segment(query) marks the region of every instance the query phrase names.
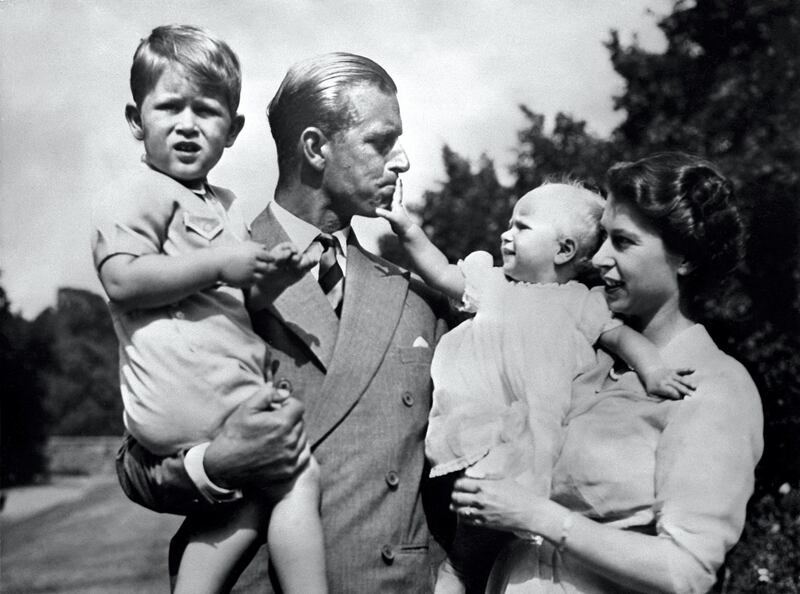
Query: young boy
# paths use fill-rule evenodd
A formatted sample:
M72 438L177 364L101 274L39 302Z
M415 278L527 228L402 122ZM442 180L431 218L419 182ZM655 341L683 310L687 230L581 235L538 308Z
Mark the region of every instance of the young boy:
M93 252L96 269L110 300L109 306L120 343L120 376L126 426L141 444L157 454L170 454L210 440L230 413L243 401L256 397L280 406L272 386L265 379L266 349L262 340L252 332L241 289L250 287L272 296L315 264L315 258L287 243L270 250L248 239L249 231L230 191L209 184L205 178L242 129L245 118L237 113L241 83L239 60L227 44L202 29L188 26L165 26L154 29L135 51L130 82L134 103L126 106L125 114L135 139L144 141L144 166L111 193L96 202L93 217ZM222 520L192 517L192 536L180 564L174 592L217 592L230 585L247 552L266 529L270 552L283 592L326 592L323 540L319 513L318 469L313 459L277 503L247 499Z

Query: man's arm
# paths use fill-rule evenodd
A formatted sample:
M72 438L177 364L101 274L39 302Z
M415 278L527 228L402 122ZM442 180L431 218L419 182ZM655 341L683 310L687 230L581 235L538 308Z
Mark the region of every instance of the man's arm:
M279 410L269 410L271 400L268 393L260 393L245 401L226 420L219 433L210 443L203 456L203 467L208 478L218 487L282 492L283 484L292 478L308 462L309 454L306 437L302 422L303 404L290 397ZM138 444L133 437L127 435L117 455L117 474L123 490L132 501L157 512L185 515L209 506L185 469L183 453L163 457L154 455Z

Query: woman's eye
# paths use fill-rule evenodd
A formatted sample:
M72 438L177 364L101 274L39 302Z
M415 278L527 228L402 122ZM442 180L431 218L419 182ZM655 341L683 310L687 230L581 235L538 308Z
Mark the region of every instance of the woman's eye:
M621 249L627 247L632 243L629 238L622 236L612 236L611 241L614 246Z

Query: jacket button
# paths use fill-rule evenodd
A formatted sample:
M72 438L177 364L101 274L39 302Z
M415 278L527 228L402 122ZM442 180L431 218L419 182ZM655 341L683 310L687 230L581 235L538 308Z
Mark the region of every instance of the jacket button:
M284 390L291 394L293 387L291 381L286 378L280 378L275 385L276 390Z
M412 393L408 391L407 391L402 394L402 400L404 404L408 407L414 406L413 405L415 401L414 397Z
M399 476L397 472L392 470L386 473L385 479L388 486L393 489L399 485L400 480Z
M388 564L392 564L395 556L393 549L390 545L387 544L382 546L381 551L381 555L384 561Z

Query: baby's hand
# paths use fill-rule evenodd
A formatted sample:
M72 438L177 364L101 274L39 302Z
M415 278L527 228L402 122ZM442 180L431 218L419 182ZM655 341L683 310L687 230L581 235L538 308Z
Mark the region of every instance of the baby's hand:
M647 391L650 395L673 400L679 400L692 395L697 386L689 377L694 373L695 369L687 368L671 369L664 367L660 367L649 370L640 372L640 376L644 383Z
M217 254L220 258L219 275L221 281L231 286L242 288L251 286L262 278L267 269L269 258L269 252L264 245L251 241L245 241L239 243L218 248Z
M409 217L403 205L403 196L402 181L398 178L394 195L390 210L382 208L376 208L376 214L388 221L394 233L401 237L405 235L414 224Z

